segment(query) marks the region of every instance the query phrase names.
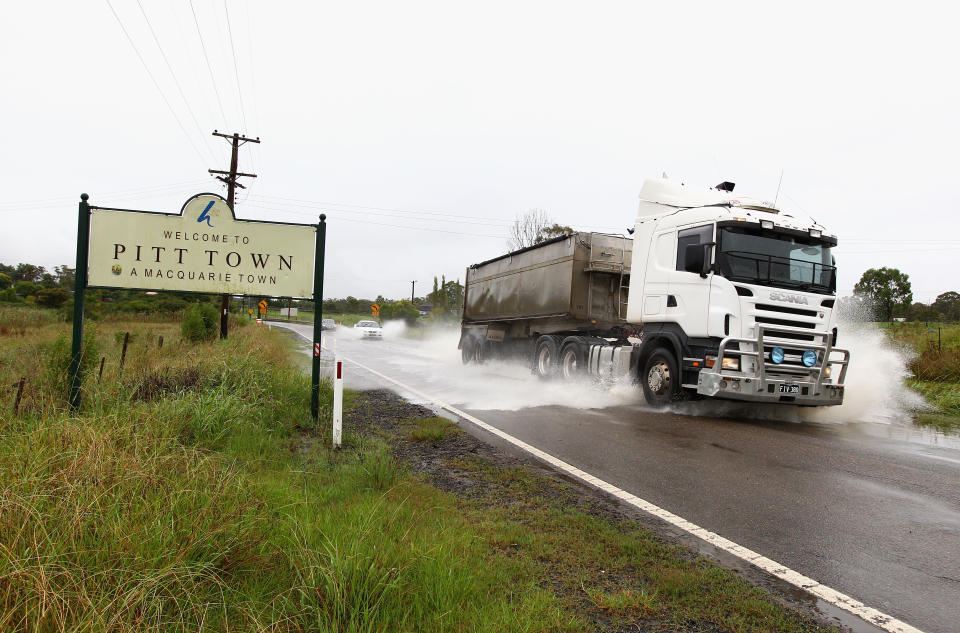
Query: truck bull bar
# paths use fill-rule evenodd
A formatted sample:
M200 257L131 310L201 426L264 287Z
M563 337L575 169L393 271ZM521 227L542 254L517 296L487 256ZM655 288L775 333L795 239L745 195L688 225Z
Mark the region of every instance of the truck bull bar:
M728 336L721 340L714 368L704 368L698 373L697 392L706 396L758 402L791 402L802 405L838 405L843 403L845 379L850 357L849 350L832 347L831 333L786 326L766 326L756 323L757 338L734 337ZM770 360L766 351L767 347L781 347L794 356L808 350L816 351L819 359L813 367L791 364L777 364ZM723 358L740 356L739 370L723 369ZM755 370L749 373L744 371L744 357L756 358ZM813 336L813 342L781 337L777 334ZM831 367L831 382L826 382L825 369ZM833 353L841 354L841 358L832 358ZM839 366L839 374L834 373L834 366ZM822 343L814 342L821 337ZM735 344L738 349L730 349Z

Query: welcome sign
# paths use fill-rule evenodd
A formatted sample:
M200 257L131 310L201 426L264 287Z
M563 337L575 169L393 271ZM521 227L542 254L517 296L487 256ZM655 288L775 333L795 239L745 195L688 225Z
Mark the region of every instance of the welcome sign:
M317 227L313 225L237 220L226 200L215 194L197 194L187 201L179 214L173 214L90 207L90 230L88 264L88 287L165 290L220 294L272 296L312 299L314 290L314 262Z

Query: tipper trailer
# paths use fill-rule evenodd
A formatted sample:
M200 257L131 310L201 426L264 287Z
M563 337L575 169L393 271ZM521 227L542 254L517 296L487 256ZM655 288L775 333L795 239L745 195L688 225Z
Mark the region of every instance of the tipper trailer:
M842 404L849 352L836 347L836 269L831 249L838 241L813 220L801 220L780 212L772 203L734 196L732 182L698 190L664 179L645 180L633 238L594 232L575 232L474 265L467 269L460 347L464 363L481 362L490 357L524 357L534 373L545 379L572 379L584 376L638 380L648 402L658 407L689 396L814 406Z

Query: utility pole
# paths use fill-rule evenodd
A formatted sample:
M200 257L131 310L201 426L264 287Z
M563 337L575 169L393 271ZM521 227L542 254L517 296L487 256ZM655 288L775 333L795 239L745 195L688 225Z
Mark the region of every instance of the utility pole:
M208 169L209 173L217 175L217 179L227 184L228 188L227 202L231 209L234 210L235 192L236 187L246 188L236 180L240 177L248 177L255 178L256 174L238 173L238 151L240 146L248 142L260 143L259 137L253 139L245 137L237 133L231 135L220 133L215 129L213 135L232 141L232 147L230 171ZM220 339L226 339L228 332L228 313L230 298L230 294L223 294L221 298L221 316Z
M414 280L412 281L411 282L412 285L411 290L411 303L415 302L414 301L414 290L416 281Z

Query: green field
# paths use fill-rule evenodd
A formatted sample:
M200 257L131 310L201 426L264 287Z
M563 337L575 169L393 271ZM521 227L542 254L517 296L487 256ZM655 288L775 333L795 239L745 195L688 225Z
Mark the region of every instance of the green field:
M308 415L308 382L282 332L239 326L224 343L190 344L181 341L177 322L104 320L92 326L87 348L90 360L82 411L71 414L63 399L68 325L49 313L23 308L0 309L0 385L28 378L19 414L12 415L13 391L3 390L0 440L0 630L42 632L85 631L551 631L634 630L633 622L662 631L815 631L820 629L737 577L682 548L669 545L628 521L611 520L570 501L532 468L501 468L477 456L448 465L475 482L470 497L442 491L395 454L396 442L420 445L428 455L463 436L447 422L435 418L398 420L390 432L363 426L368 416L384 416L360 395L349 392L344 449L330 451L327 425L314 426ZM118 361L124 332L132 334L122 373ZM323 387L322 417L329 420L330 390ZM102 381L97 379L100 358L106 358Z
M907 381L908 386L922 394L933 407L934 411L920 413L917 418L919 423L948 430L960 430L960 324L952 323L885 323L880 325L894 343L908 347L912 354L908 366L914 376Z

